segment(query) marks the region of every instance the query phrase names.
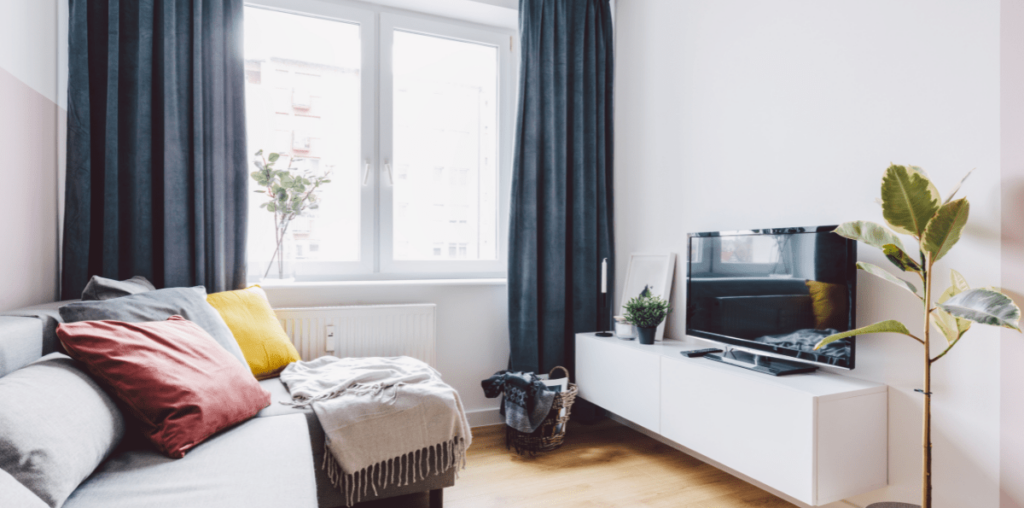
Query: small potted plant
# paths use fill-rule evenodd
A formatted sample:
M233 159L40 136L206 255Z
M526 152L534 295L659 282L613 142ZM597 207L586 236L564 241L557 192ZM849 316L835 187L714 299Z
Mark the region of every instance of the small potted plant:
M646 288L640 296L632 298L625 304L624 319L637 327L640 344L653 345L657 328L671 311L669 302L653 294Z

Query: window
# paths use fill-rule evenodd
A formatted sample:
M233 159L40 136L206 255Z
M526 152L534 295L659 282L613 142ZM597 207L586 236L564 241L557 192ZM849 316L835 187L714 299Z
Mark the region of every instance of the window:
M512 122L511 32L504 30L328 3L309 3L317 12L296 13L287 0L258 0L245 8L245 52L249 153L281 154L275 167L316 176L329 175L330 182L318 189L319 207L290 222L283 239L284 260L298 280L377 278L495 276L504 273ZM270 199L254 180L250 208L248 257L250 278L262 277L277 249L274 214L259 206Z

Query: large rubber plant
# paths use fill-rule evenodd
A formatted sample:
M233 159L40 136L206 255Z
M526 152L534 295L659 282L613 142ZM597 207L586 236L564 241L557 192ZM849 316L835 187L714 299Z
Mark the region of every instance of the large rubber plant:
M932 508L931 373L932 366L947 355L974 323L1010 328L1019 332L1020 309L1009 297L992 287L970 288L965 278L955 270L950 270L950 286L940 292L935 288L934 265L947 255L960 238L969 215L969 203L966 198L954 199L960 184L943 201L936 187L919 167L892 165L885 171L881 187L881 202L883 217L888 226L866 221L846 222L834 231L841 236L859 241L882 250L886 258L902 272L917 276L922 287L901 278L874 264L858 262L857 268L896 285L918 298L922 303L923 326L921 336L914 335L901 321L889 320L827 337L817 344L816 349L837 340L852 336L882 333L902 334L923 345L923 389L916 390L923 393L923 464L921 502L924 508ZM944 339L937 355L933 352L932 331L933 324ZM911 236L918 244L917 253L908 252L899 234Z

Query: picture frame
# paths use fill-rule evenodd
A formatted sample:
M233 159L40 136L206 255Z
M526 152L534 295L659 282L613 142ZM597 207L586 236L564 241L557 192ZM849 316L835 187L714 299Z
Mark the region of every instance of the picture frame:
M660 254L654 253L634 253L630 255L622 292L622 297L618 315L622 315L626 304L630 299L639 296L645 287L649 289L652 294L670 302L675 263L675 253ZM662 341L667 319L657 327L655 341Z

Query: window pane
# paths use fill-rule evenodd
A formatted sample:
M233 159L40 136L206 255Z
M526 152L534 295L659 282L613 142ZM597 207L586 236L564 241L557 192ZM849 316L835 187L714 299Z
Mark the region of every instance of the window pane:
M285 235L285 260L290 261L358 261L360 257L360 236L361 166L360 161L361 118L360 79L361 67L360 30L358 25L278 12L259 8L245 7L245 24L246 105L249 153L281 154L275 169L292 168L292 173L329 174L330 182L318 189L319 205L289 223ZM253 192L250 201L248 257L256 272L262 276L276 248L275 225L281 225L275 214L259 206L271 200L267 195ZM250 179L252 190L266 192L267 188ZM305 194L295 190L300 198Z
M497 258L498 211L497 188L497 109L498 55L495 47L405 32L395 31L393 51L393 142L395 174L393 196L393 250L395 260L441 260L450 259L493 260Z
M779 237L753 236L727 236L721 238L721 247L720 260L724 263L777 263L783 248L783 238Z

